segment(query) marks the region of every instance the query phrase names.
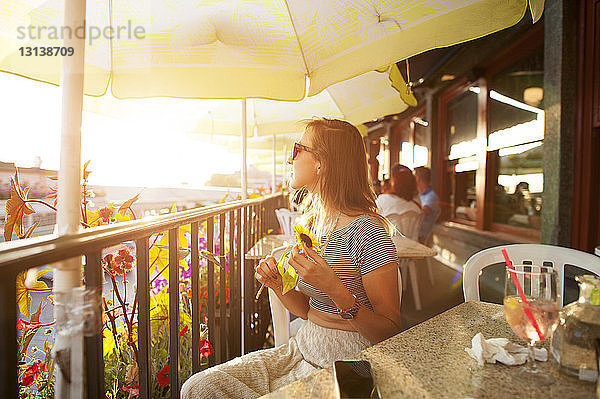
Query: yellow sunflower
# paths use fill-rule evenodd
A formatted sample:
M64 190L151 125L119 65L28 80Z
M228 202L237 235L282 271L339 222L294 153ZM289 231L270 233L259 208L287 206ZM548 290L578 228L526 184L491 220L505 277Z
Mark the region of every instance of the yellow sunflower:
M296 233L296 239L300 252L304 254L302 244L306 245L307 247L312 248L320 254L321 246L319 240L315 236L315 235L306 229L305 229L303 225L295 223L293 227Z

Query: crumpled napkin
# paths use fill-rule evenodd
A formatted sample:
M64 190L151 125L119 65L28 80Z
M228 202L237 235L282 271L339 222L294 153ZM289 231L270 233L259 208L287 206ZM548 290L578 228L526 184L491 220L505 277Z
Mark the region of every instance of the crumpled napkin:
M473 359L477 360L479 366L483 366L485 362L490 363L494 363L499 362L510 366L523 364L527 361L528 351L526 347L513 343L505 338L495 338L485 339L481 333L477 333L472 339L472 347L464 349ZM546 348L534 348L534 356L537 361L547 361L548 357Z

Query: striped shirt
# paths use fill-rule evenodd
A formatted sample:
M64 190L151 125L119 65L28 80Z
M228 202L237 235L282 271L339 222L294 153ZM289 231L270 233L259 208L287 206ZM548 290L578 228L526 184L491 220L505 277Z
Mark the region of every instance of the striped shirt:
M396 249L387 231L376 217L364 213L344 227L332 232L329 242L321 255L334 270L343 283L351 293L355 295L361 304L374 311L362 282L362 276L374 270L391 262L398 262ZM337 315L338 310L333 301L326 294L300 279L297 289L310 297L309 305L316 310ZM322 246L328 239L325 235L321 237Z

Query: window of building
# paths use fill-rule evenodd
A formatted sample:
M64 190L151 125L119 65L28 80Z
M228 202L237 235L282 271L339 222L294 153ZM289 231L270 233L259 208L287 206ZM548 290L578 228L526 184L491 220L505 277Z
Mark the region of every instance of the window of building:
M492 77L489 83L488 124L489 129L487 147L494 186L492 219L493 223L539 230L543 188L543 176L542 157L544 133L544 99L543 84L544 60L543 47L541 46L515 62Z
M389 177L387 174L390 169L390 157L389 142L387 137L382 137L379 139L380 145L379 154L378 152L377 158L379 165L378 174L377 179L381 181Z
M449 88L438 97L439 106L438 146L442 153L437 155L440 197L446 205L443 211L443 218L472 226L477 229L509 233L534 241L539 240L544 176L542 160L544 137L544 64L543 37L538 30L533 31L496 58L487 61L482 77L470 84L465 78Z
M402 128L398 130L400 145L400 150L398 159L399 163L413 169L420 166L430 166L429 155L429 134L428 130L429 122L425 120L423 114L419 112L416 116L412 116L409 122L405 124Z
M430 146L429 135L429 121L419 117L413 118L414 132L413 162L412 167L413 169L420 166L430 166L429 155L429 151L428 147Z
M457 94L446 103L445 108L446 121L445 128L446 155L448 162L448 195L451 218L466 221L475 221L477 217L476 174L479 164L477 157L480 146L477 139L478 111L478 97L479 89L476 85L462 88Z

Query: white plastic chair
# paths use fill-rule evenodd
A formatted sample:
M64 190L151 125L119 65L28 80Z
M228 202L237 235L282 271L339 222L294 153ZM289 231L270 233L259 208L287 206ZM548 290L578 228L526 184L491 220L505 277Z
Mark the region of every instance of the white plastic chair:
M600 258L591 254L569 248L539 244L513 244L489 248L476 253L468 259L463 268L463 290L465 301L480 301L479 284L479 276L482 269L491 265L505 262L500 249L505 248L513 264L519 264L530 263L536 266L551 266L557 271L559 292L561 298L563 298L564 290L564 271L565 265L572 265L600 275Z
M268 290L273 329L275 342L275 347L288 343L290 338L295 335L303 323L304 319L298 318L290 322L290 314L273 290L269 288ZM400 310L400 308L402 297L402 281L400 271L398 269L398 279L399 301L398 309ZM272 255L278 261L286 248L285 246L277 248L272 251Z
M288 235L289 236L293 235L293 226L296 221L296 219L303 214L300 212L293 212L286 208L281 208L275 210L275 211L279 224L281 227L284 235Z
M401 214L389 214L387 218L396 228L403 235L412 240L418 241L418 236L425 214L422 212L408 211ZM417 269L413 259L401 259L399 263L400 268L406 274L407 269L410 276L412 291L416 309L421 310L422 308L418 284L417 273ZM432 279L430 268L430 279Z
M269 287L269 299L275 343L275 347L288 343L290 337L294 335L302 324L303 320L299 318L293 321L294 326L291 325L290 318L291 320L290 314L273 290ZM283 246L274 249L271 254L278 261L283 254L287 246Z
M436 285L435 284L435 281L432 264L432 259L429 257L425 259L426 264L427 264L430 281L432 286ZM421 239L421 243L429 247L432 247L433 241L433 230L429 232L429 233L422 241ZM441 214L439 211L433 223L434 227L437 222ZM426 217L425 215L424 218Z

